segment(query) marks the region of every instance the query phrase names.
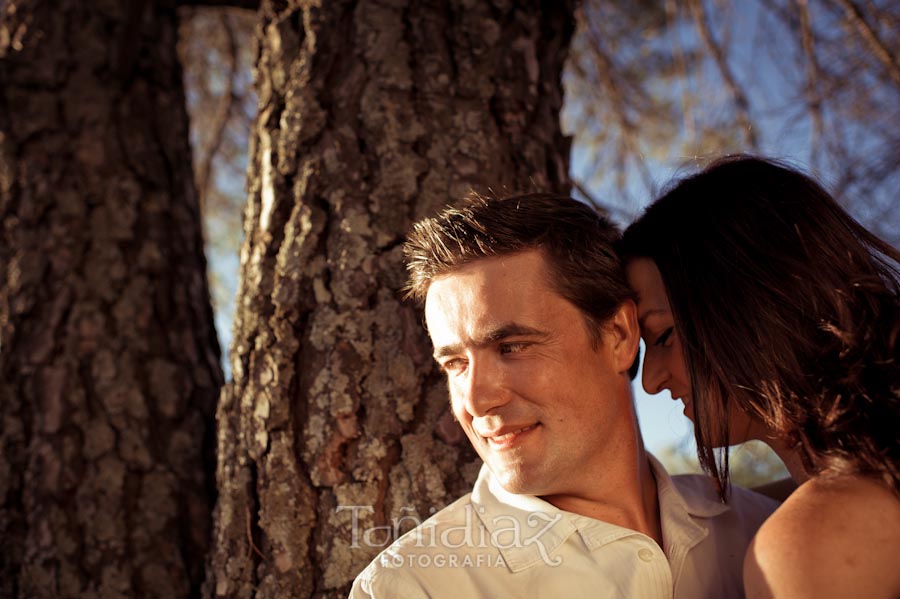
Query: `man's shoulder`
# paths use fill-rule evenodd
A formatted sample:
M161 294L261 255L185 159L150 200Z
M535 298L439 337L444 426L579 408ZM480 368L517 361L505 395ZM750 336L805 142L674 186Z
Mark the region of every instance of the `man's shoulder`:
M351 598L407 596L433 596L433 591L454 581L461 582L473 568L494 567L506 567L497 549L487 542L470 493L453 502L401 536L374 558L355 580L351 594Z
M428 596L428 592L415 577L409 576L407 570L395 568L380 568L376 566L377 558L355 578L348 599L364 599L386 597L421 597Z
M472 494L468 493L437 512L398 538L381 553L401 554L413 550L420 554L423 548L433 548L443 532L445 537L448 530L453 531L474 523L477 519L473 518L475 507L472 502ZM379 560L375 559L373 564Z
M429 517L420 524L407 532L396 540L392 547L395 545L401 546L408 543L425 530L458 525L466 522L470 518L471 511L474 509L472 493L470 492L449 504Z

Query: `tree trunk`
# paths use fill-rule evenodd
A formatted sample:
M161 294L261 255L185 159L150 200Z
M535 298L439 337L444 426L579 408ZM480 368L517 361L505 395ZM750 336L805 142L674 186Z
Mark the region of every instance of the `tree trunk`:
M0 597L182 597L199 595L213 499L211 418L222 377L208 294L198 209L193 184L180 66L176 58L175 3L126 0L97 2L32 0L1 3L0 32L0 407L3 421L0 437Z
M508 2L377 0L312 2L265 2L261 10L257 74L259 113L254 132L232 358L233 381L223 392L218 409L218 498L206 592L211 597L344 597L354 576L395 536L469 490L480 463L448 411L445 385L432 365L430 345L417 308L401 300L405 276L400 244L412 222L463 196L471 187L483 191L568 190L568 141L560 132L558 115L562 101L560 75L573 27L572 7L563 2L525 3Z

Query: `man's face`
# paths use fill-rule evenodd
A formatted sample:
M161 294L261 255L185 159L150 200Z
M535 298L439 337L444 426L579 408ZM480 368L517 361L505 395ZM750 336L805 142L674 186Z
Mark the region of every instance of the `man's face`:
M437 360L447 375L453 412L479 454L508 492L538 495L580 495L610 467L609 461L623 435L634 437L633 415L627 369L635 353L622 348L615 332L604 331L599 348L593 348L583 314L549 286L549 270L540 251L532 250L506 256L476 260L434 280L427 291L425 314ZM634 322L634 308L629 302L630 316Z

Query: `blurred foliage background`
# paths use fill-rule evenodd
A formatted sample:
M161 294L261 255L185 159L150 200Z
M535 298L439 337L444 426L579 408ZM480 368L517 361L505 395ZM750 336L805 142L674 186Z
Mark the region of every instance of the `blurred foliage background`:
M624 226L669 182L723 153L750 152L786 159L823 181L862 224L895 245L900 245L900 214L897 197L900 169L900 3L889 0L607 0L586 0L578 10L578 26L565 76L566 105L561 116L565 130L573 137L571 172L576 194L607 212ZM237 277L249 129L257 107L252 85L257 20L252 11L235 8L184 7L179 47L185 68L196 178L204 213L206 244L217 326L223 348L228 348ZM781 463L764 445L753 443L732 452L733 479L748 487L787 475ZM672 472L699 471L688 427L678 440L659 441L659 425L643 423L648 443ZM637 382L638 405L645 400Z

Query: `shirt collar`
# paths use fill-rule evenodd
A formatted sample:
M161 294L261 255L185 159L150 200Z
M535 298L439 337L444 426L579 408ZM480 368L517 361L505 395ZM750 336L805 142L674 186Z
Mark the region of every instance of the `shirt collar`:
M473 489L471 500L477 515L490 534L491 544L495 546L512 572L519 572L539 562L552 566L561 564L561 558L554 554L572 533L578 531L589 550L623 537L640 534L632 530L558 509L548 502L535 496L507 492L492 475L487 465L483 465ZM692 485L680 490L658 459L647 453L656 481L666 554L670 556L676 546L688 550L708 535L707 527L699 519L711 518L731 509Z
M471 500L481 521L490 534L491 544L497 548L511 572L523 570L541 561L552 566L561 564L562 559L554 553L576 529L570 514L535 496L509 493L495 479L487 465L483 465L473 490Z
M705 539L709 534L708 519L719 515L731 509L727 505L717 501L712 480L704 476L699 481L700 485L682 485L680 488L654 455L647 453L656 482L664 549L671 562L681 562L688 551Z
M656 457L648 452L647 455L656 481L661 513L665 513L664 508L679 512L684 512L699 518L711 518L730 510L729 506L719 500L712 479L703 475L694 475L703 477L703 483L699 485L683 485L679 487Z

